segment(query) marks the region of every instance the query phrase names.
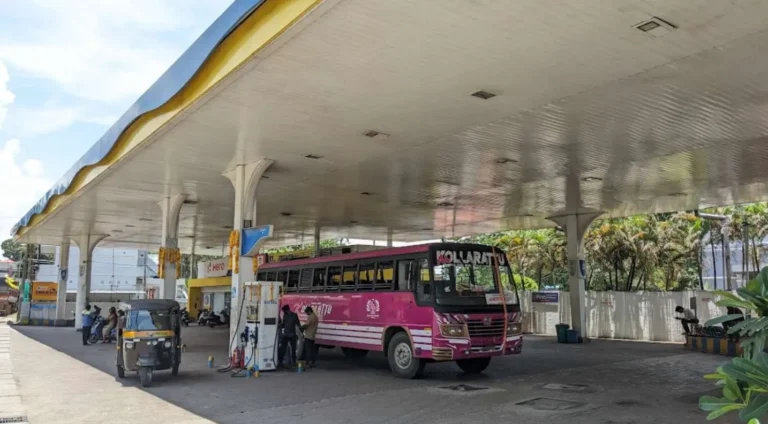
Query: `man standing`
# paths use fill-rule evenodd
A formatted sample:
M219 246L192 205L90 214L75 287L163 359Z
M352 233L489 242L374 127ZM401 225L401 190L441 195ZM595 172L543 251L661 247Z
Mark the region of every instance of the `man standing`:
M88 341L91 331L91 325L92 327L94 317L91 311L91 304L86 304L85 308L82 312L82 342L84 346L88 345Z
M312 306L306 306L305 313L307 316L307 322L301 327L304 332L304 350L306 353L306 357L307 363L310 368L315 366L315 359L317 351L317 348L315 344L315 340L318 326L318 318L311 307Z
M685 334L690 334L690 329L688 324L696 324L700 323L696 316L695 312L690 309L679 306L675 307L675 313L683 314L675 318L681 321Z
M296 364L297 338L298 337L297 330L300 325L299 317L296 313L291 311L289 305L284 305L282 308L283 315L280 327L282 331L282 338L278 350L278 368L283 367L286 348L290 347L290 364Z

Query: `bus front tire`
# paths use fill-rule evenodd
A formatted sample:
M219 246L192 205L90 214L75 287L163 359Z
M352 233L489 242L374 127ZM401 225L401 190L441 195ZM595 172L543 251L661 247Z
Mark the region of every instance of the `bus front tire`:
M409 338L407 334L403 332L399 332L393 336L389 343L388 348L387 356L389 364L391 370L397 377L407 379L412 379L420 377L423 373L426 363L423 359L415 358L414 351Z
M352 359L361 358L365 357L368 353L368 351L366 350L351 348L342 347L341 349L345 357Z
M464 372L468 374L478 374L483 372L489 365L491 361L491 357L486 357L482 358L477 358L458 360L456 362L460 369Z

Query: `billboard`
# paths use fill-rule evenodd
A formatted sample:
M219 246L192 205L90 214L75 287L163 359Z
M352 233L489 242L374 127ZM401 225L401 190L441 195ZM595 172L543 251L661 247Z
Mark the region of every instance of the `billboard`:
M58 283L52 282L32 282L32 288L31 299L35 301L49 302L48 301L56 302L57 298L58 287Z

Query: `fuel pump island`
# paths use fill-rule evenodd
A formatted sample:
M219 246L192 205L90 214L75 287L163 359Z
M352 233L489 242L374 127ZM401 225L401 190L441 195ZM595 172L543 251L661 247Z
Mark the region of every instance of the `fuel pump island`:
M279 297L282 286L282 282L267 282L257 281L244 283L246 324L244 330L240 336L240 343L243 350L243 356L244 367L248 369L252 368L257 371L268 371L275 370L279 339L278 329L279 315Z

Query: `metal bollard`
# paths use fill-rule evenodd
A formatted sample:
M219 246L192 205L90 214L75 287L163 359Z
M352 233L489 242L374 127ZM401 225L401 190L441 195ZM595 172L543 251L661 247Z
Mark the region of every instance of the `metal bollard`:
M213 368L214 364L214 358L213 356L209 356L208 359L208 366L209 368Z

